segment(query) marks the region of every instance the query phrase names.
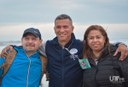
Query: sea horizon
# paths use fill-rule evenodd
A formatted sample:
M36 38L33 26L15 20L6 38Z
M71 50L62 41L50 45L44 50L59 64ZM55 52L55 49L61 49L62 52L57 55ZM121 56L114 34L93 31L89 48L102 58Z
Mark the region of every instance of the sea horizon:
M10 45L21 45L21 41L15 40L11 40L13 41L0 41L0 47ZM122 42L123 43L127 45L128 45L128 39L110 39L110 41L109 39L110 43ZM46 41L43 41L44 44ZM80 40L82 41L81 38Z

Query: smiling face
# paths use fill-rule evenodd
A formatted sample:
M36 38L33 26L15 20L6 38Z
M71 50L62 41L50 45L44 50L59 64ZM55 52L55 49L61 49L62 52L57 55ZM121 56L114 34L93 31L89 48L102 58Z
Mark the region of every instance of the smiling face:
M84 34L84 43L83 56L86 57L92 58L100 56L101 52L102 54L102 48L103 50L106 46L109 51L110 48L109 47L110 45L108 36L105 30L102 26L98 25L92 25L88 27Z
M33 52L37 51L40 46L42 42L43 41L38 38L40 37L37 37L31 34L29 34L25 35L22 39L22 45L24 49L28 52Z
M68 19L63 19L59 20L56 20L55 23L55 28L54 26L55 33L58 39L59 43L63 43L63 42L67 43L71 38L71 34L73 33L73 28L74 28L71 21Z
M94 30L90 31L90 33L88 34L87 41L89 46L92 50L94 52L99 52L104 48L105 40L104 36L103 36L99 30Z

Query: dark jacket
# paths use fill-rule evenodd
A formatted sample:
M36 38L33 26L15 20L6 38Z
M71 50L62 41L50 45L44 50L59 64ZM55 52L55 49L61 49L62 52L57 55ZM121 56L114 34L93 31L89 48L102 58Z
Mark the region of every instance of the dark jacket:
M70 41L66 44L65 48L62 48L59 44L57 38L52 39L54 40L48 41L47 40L46 47L46 53L48 60L48 64L49 80L49 87L82 87L83 70L80 67L78 60L78 58L82 57L82 52L83 46L80 40L76 40L73 34L72 33L72 37Z
M97 66L94 61L90 58L88 58L91 65L91 68L89 69L85 69L84 72L84 87L128 87L128 58L125 58L127 59L123 61L119 61L119 56L121 55L119 55L115 57L113 57L113 55L116 49L115 47L111 47L111 51L110 53L112 54L109 54L108 50L106 49L104 50L102 55L101 56L98 61L98 62Z

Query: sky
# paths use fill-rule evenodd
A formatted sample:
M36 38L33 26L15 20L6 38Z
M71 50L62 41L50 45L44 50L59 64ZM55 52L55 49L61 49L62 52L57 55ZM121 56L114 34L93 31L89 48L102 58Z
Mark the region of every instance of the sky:
M0 41L20 40L22 36L23 31L27 28L32 27L38 28L41 32L43 40L51 39L55 36L53 26L54 28L54 20L58 15L63 14L69 14L72 19L75 27L74 32L77 38L79 39L83 39L83 35L87 27L94 24L102 25L104 27L108 34L111 40L121 40L123 39L128 40L128 9L127 11L128 5L128 0L0 0Z

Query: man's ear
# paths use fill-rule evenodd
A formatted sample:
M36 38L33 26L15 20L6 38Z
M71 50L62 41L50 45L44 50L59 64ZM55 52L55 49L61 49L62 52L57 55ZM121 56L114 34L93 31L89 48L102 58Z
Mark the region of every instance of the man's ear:
M74 26L72 26L72 31L74 31Z
M54 32L56 35L56 29L54 25Z
M40 47L43 43L43 40L40 40Z
M23 40L23 38L21 38L21 43Z

